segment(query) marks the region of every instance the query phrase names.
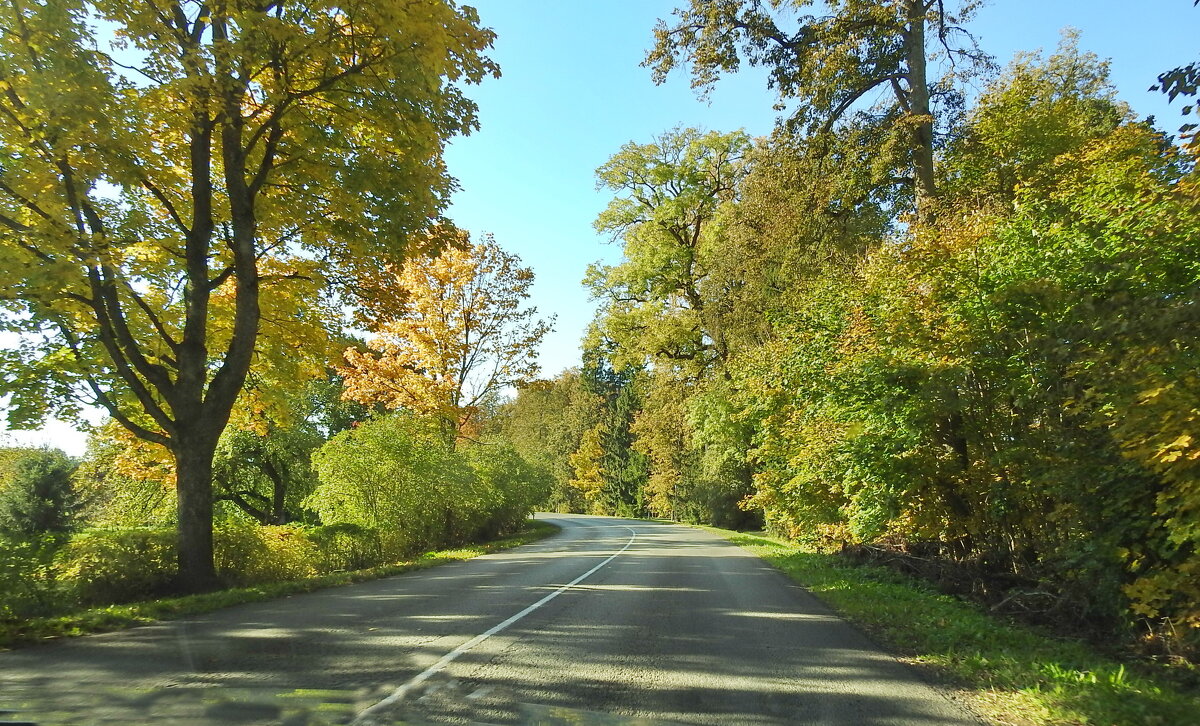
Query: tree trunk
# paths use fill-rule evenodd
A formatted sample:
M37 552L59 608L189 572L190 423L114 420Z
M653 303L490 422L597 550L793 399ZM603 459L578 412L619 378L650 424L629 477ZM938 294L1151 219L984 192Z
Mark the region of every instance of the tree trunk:
M272 507L272 512L273 524L280 525L287 524L290 519L286 510L286 495L287 489L286 482L282 477L278 475L272 479L273 486Z
M932 211L932 203L937 195L934 167L934 129L927 75L925 30L927 9L925 0L907 0L905 12L908 29L904 41L909 88L908 101L908 114L912 129L912 147L915 183L917 218L923 222L929 221Z
M214 564L212 527L213 521L212 465L215 448L215 439L211 445L201 439L176 442L175 449L178 504L178 588L185 592L203 592L215 589L219 586Z

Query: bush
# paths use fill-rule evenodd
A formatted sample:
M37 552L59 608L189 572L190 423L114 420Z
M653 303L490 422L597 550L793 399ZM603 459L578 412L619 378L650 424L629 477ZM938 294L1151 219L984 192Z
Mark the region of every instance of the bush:
M319 548L307 538L305 530L296 526L264 526L247 523L224 525L214 531L214 556L216 568L221 579L231 586L245 586L300 579L318 575Z
M67 586L81 604L109 604L148 598L168 591L177 571L175 529L144 529L90 530L74 534L55 559L54 572L56 578Z
M53 573L52 566L54 555L64 542L61 535L44 535L35 537L10 538L0 537L0 622L52 614L63 602L64 594Z
M307 535L317 548L318 554L318 568L323 573L358 570L375 566L385 561L383 538L378 530L351 523L343 523L331 525L315 527L307 530Z
M74 600L86 605L128 602L157 596L170 591L177 571L175 529L94 529L75 534L58 554L46 577L58 581ZM299 526L263 526L247 524L232 524L219 527L214 531L214 559L219 576L230 586L246 586L306 578L323 572L321 547Z
M490 538L516 531L532 512L535 506L549 497L553 478L543 469L530 464L518 454L514 447L506 443L469 445L464 452L475 474L483 484L489 495L488 508L477 536Z
M479 528L488 500L477 477L446 441L438 423L399 413L370 420L353 429L339 433L314 453L313 461L320 483L305 505L319 512L322 521L329 524L351 524L379 530L384 539L386 557L409 555L470 539Z
M511 445L497 443L469 444L460 450L452 448L436 422L398 413L371 420L351 430L340 433L315 452L313 462L321 483L305 505L317 510L325 523L342 526L347 525L377 531L383 558L400 557L447 545L461 544L516 530L537 503L549 496L549 474L525 461Z
M20 455L12 466L12 479L0 492L0 528L7 532L23 535L36 535L48 532L63 532L69 530L76 503L71 477L77 466L63 452L56 449L33 449Z

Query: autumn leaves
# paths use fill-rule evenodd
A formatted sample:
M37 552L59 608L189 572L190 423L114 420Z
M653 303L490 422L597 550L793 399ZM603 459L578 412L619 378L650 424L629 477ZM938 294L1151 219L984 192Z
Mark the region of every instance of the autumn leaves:
M495 406L505 388L533 381L537 374L536 348L551 326L547 321L536 318L536 308L523 306L533 282L533 270L520 266L520 258L503 250L489 235L478 243L447 247L438 257L414 257L396 275L396 293L404 301L400 314L380 322L365 350L353 347L345 351L346 397L361 403L399 409L439 419L454 434L471 437L480 434L481 410Z

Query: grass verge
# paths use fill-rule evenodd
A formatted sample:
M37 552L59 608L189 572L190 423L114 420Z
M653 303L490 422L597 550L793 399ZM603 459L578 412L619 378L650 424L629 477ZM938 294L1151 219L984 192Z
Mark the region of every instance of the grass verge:
M1200 694L1151 675L1136 673L1078 641L1059 638L988 615L977 606L940 593L923 583L882 567L848 564L833 555L812 552L772 538L710 528L777 567L844 616L909 661L927 667L962 692L981 715L996 724L1020 726L1031 724L1073 724L1170 726L1200 723Z
M284 596L386 577L467 559L533 542L557 532L559 528L546 522L531 520L521 532L507 538L453 549L430 552L414 559L361 570L335 573L305 579L223 590L208 593L92 608L54 617L37 618L11 623L0 623L0 650L53 639L116 630L157 621L204 613L239 604L269 600Z

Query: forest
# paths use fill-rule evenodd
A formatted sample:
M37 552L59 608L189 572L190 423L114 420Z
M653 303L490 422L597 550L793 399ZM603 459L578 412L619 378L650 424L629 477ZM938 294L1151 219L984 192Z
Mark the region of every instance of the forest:
M0 7L0 332L0 388L13 427L104 411L81 460L45 448L0 450L0 623L79 607L355 570L517 531L534 509L663 519L769 532L850 557L892 562L951 583L1000 612L1081 625L1089 633L1141 633L1151 649L1192 657L1200 645L1200 199L1196 124L1138 117L1117 96L1106 65L1068 32L1055 52L1022 54L1001 69L969 32L974 2L839 0L824 14L784 14L775 3L690 1L657 26L644 64L656 82L684 68L701 94L743 64L765 67L781 113L770 136L680 127L615 148L595 179L611 200L593 225L622 249L620 263L592 265L584 282L598 305L578 367L542 379L535 352L554 322L527 304L534 271L490 237L459 229L443 214L455 184L441 157L448 140L478 127L477 109L463 88L500 72L487 55L494 38L473 9L441 0L355 6L232 3L222 7L58 1ZM1164 70L1157 86L1195 121L1196 64ZM105 54L94 44L94 19L114 25L135 58Z

